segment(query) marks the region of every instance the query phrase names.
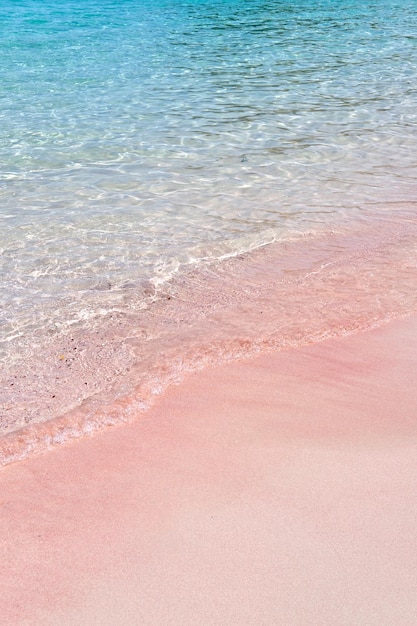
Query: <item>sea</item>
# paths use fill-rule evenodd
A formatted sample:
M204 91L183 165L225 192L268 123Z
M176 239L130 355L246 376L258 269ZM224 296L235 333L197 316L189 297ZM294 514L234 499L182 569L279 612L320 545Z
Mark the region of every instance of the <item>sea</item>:
M303 345L375 327L417 311L417 5L413 0L104 0L3 0L0 10L0 324L0 464L4 465L124 422L141 419L160 394L193 371L271 350L295 349Z

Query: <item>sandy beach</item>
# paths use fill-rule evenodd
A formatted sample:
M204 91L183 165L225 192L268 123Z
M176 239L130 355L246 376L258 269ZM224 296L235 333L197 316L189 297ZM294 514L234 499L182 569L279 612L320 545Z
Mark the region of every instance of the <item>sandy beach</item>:
M0 626L417 626L417 89L416 2L313 2L166 0L105 1L3 0L0 24L1 79L0 341Z
M182 384L171 388L139 422L119 427L3 469L0 473L1 521L0 620L2 624L71 625L278 625L414 625L417 613L417 316L373 330L292 350L272 353L191 374Z

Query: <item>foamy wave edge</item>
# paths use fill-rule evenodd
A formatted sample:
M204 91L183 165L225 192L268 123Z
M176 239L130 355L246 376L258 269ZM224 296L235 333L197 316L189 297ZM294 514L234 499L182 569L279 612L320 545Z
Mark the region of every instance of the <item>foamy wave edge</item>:
M106 405L92 413L85 409L84 404L62 416L42 423L32 424L1 437L0 442L0 468L40 455L85 437L89 437L116 427L137 421L154 405L158 398L171 386L180 384L189 374L198 372L207 367L212 367L239 360L253 358L263 353L300 348L302 346L375 329L398 319L406 318L414 313L406 315L392 316L375 320L365 327L357 326L348 329L318 334L299 344L284 344L274 339L244 344L238 342L233 346L229 345L227 351L222 352L222 358L211 358L206 355L183 366L181 370L174 372L164 381L158 381L144 393L144 389L138 389L135 394L117 400L110 406Z
M203 279L212 280L211 288L218 306L206 311L206 300L199 303L204 315L195 317L197 326L187 326L192 335L178 332L180 327L174 325L167 336L171 342L160 367L152 367L142 379L133 371L132 384L106 400L94 395L64 414L47 421L33 422L0 438L0 467L38 455L77 439L92 435L118 425L138 420L171 385L181 382L187 374L212 366L274 350L296 349L305 345L379 327L395 319L405 318L417 312L417 296L414 287L417 276L417 221L407 219L386 222L375 235L375 229L347 232L332 239L310 241L300 258L298 242L282 251L267 246L245 264L236 259L217 275L210 270L203 274L184 276L169 289L169 307L177 298L182 316L187 316L191 308L182 297L195 295L197 287L206 296L207 286ZM224 304L225 289L234 291L239 286L240 292ZM223 332L223 324L230 322L230 315L234 316L232 332ZM239 278L246 279L249 272L250 283L237 285ZM289 251L292 255L289 266L286 262ZM303 264L306 258L313 263L307 266ZM165 323L175 319L167 315ZM173 336L179 342L172 345Z

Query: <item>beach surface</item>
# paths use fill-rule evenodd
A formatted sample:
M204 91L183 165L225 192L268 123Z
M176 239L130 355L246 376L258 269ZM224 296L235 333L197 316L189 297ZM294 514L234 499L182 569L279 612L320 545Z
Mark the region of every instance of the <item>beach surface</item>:
M71 625L278 625L415 625L417 612L417 316L392 322L378 329L326 341L298 349L265 354L192 373L181 384L172 387L136 423L120 426L0 470L1 519L0 620L2 624Z

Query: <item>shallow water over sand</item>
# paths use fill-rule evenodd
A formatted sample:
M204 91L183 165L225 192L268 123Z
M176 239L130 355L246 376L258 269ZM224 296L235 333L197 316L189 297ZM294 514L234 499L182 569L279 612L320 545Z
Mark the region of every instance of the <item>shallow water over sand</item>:
M2 365L1 434L15 433L9 459L18 437L23 437L22 456L32 448L132 418L171 382L180 379L187 370L269 348L285 348L368 327L415 311L416 249L416 115L417 19L412 2L370 5L354 2L254 2L172 2L102 2L99 13L93 2L46 2L7 2L0 26L4 76L0 88L0 116L2 120L0 238L2 260L0 357ZM39 435L27 427L53 420Z
M417 225L413 217L413 206L403 205L400 213L370 225L366 222L352 227L266 246L251 253L185 270L164 286L157 298L149 298L147 306L138 310L115 311L104 317L102 325L89 330L82 326L38 340L44 361L37 361L34 369L33 345L28 346L26 355L5 369L3 439L0 449L5 463L25 457L29 454L101 429L106 426L136 419L169 385L182 379L186 373L213 364L245 357L273 349L296 348L309 343L374 327L417 311Z

